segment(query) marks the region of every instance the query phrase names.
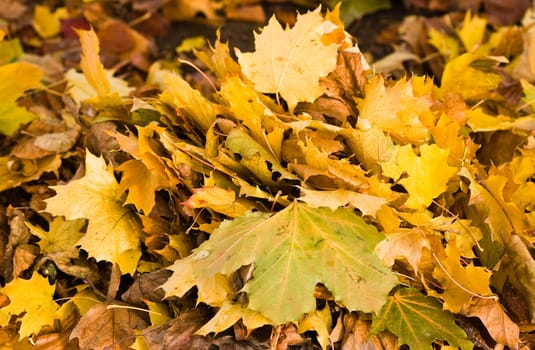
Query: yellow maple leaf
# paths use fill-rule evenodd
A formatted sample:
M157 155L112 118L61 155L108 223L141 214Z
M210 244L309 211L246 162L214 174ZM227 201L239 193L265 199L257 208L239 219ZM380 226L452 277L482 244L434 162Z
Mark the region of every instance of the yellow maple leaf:
M429 295L435 296L444 300L443 309L451 311L455 313L461 312L463 306L473 298L479 296L488 297L492 295L489 285L492 273L484 267L479 267L471 263L463 267L461 264L461 258L455 240L450 240L445 248L446 258L436 260L437 264L432 274L441 284L443 291L441 294L434 291L429 291Z
M79 37L82 50L82 55L80 63L80 66L89 83L93 88L97 92L98 96L105 96L111 92L110 84L107 78L104 67L100 60L99 54L100 50L98 37L97 36L93 29L89 30L75 30Z
M189 290L195 286L198 286L198 303L202 302L212 306L222 306L228 300L229 296L233 293L230 281L225 275L219 273L209 276L198 276L203 273L194 269L193 263L203 259L210 254L208 251L202 250L183 259L177 260L170 266L165 269L173 271L173 274L161 287L165 292L166 297L176 296L181 297Z
M105 69L100 59L99 52L100 52L99 41L97 36L93 29L87 30L75 30L79 37L82 51L80 65L83 75L71 69L65 74L71 95L75 101L80 102L89 98L97 97L103 99L103 102L110 104L117 104L121 102L119 96L128 95L132 89L128 87L128 85L124 80L113 77L113 71Z
M447 184L450 178L456 174L457 168L448 165L448 150L442 149L435 145L424 144L420 148L420 157L414 152L411 145L406 145L399 148L397 156L388 162L381 163L382 170L384 175L396 180L406 173L398 182L407 190L409 197L405 204L408 208L419 209L423 209L430 205L433 199L443 193L447 188Z
M57 192L56 196L46 200L47 206L46 210L52 214L65 216L69 220L84 218L88 219L87 233L77 242L89 255L99 261L103 260L117 263L123 273L134 273L141 253L139 246L140 238L143 233L140 225L129 208L123 206L123 193L115 179L112 168L106 165L103 158L98 158L87 151L85 163L86 172L84 177L72 181L66 185L50 187Z
M25 62L16 62L0 66L0 96L2 96L0 103L0 133L5 134L9 136L15 132L21 124L26 123L35 118L34 114L21 107L17 106L16 100L27 90L38 88L42 86L40 81L43 76L43 72L41 68L35 65Z
M66 7L61 7L57 9L52 13L49 7L45 5L35 5L34 12L32 22L33 27L39 35L43 38L50 38L54 36L59 34L60 28L61 20L69 17L68 11Z
M178 176L171 167L167 164L165 156L162 153L162 147L157 141L158 135L163 132L164 128L158 127L153 122L144 127L138 127L138 135L137 140L134 135L127 136L117 133L115 135L122 149L129 152L134 158L123 163L115 169L123 173L119 187L124 191L129 190L125 203L134 204L136 208L141 210L148 215L151 211L155 204L155 192L159 190L176 186L179 181Z
M425 230L419 229L414 229L398 228L392 232L386 233L386 239L380 242L375 248L375 252L386 266L390 266L394 265L396 259L405 258L417 274L424 250L424 249L431 250L431 244L427 238Z
M455 58L446 64L443 73L441 81L441 86L439 90L442 94L454 93L458 93L466 100L473 100L488 99L496 96L497 93L493 92L498 86L503 79L496 71L494 67L498 64L497 60L492 58L476 54L466 53Z
M387 87L382 77L378 75L369 81L365 88L365 98L358 100L360 114L357 127L362 130L369 130L373 125L377 125L380 129L390 134L392 138L400 143L414 143L419 144L427 141L429 137L429 132L428 128L434 125L435 117L430 108L433 103L430 94L432 87L432 81L428 79L415 77L407 81L401 80L395 84Z
M0 326L6 326L9 320L10 316L16 316L25 313L20 317L21 325L19 332L20 338L26 337L39 332L42 327L48 325L53 326L56 312L60 307L53 299L55 286L49 284L48 279L36 273L34 273L31 279L27 280L18 278L8 283L0 292L6 294L9 298L10 304L0 309Z
M285 99L290 109L293 110L297 103L303 101L312 102L324 92L324 88L319 84L319 79L328 75L336 66L338 43L325 44L323 38L328 32L324 25L325 21L318 8L314 11L298 16L295 26L290 29L283 29L274 16L269 21L260 34L255 34L255 52L243 53L237 50L236 55L244 73L253 83L256 89L263 93L273 93Z
M216 118L218 111L218 105L212 103L208 100L197 90L196 90L178 74L169 72L163 72L163 77L165 84L165 89L160 96L160 100L169 104L183 113L197 124L204 131L208 130Z
M465 49L469 52L475 51L476 45L480 45L482 43L487 25L487 20L476 15L472 16L471 12L469 10L465 15L462 27L458 32L459 37L463 43Z
M274 323L258 312L250 309L241 305L232 303L231 301L227 299L223 303L215 316L198 330L196 334L204 336L208 335L210 333L220 333L231 327L241 319L248 332L267 324L272 324Z

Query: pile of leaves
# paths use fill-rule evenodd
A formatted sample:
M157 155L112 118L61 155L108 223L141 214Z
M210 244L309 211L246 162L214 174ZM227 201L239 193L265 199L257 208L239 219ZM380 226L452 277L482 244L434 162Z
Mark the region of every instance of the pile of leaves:
M82 46L79 70L64 51L61 56L24 54L20 40L0 30L0 132L4 135L0 168L2 215L0 315L0 348L133 349L286 349L290 347L358 349L362 346L393 349L406 344L412 349L493 347L532 348L535 317L535 262L533 256L535 217L535 119L533 115L535 70L533 60L535 18L529 11L520 25L490 26L486 19L468 12L458 21L448 21L441 30L425 27L426 41L406 41L413 59L425 64L430 53L416 50L421 44L443 63L435 76L409 75L396 79L377 73L360 52L354 38L346 32L337 7L323 12L319 8L297 16L294 26L284 28L274 17L255 34L255 51L232 50L221 39L194 51L193 59L149 62L151 43L144 36L89 4L80 13L36 7L33 27L43 39L71 35ZM105 31L122 31L130 42L112 57L99 55ZM102 63L105 57L116 63L127 60L133 71L107 69Z

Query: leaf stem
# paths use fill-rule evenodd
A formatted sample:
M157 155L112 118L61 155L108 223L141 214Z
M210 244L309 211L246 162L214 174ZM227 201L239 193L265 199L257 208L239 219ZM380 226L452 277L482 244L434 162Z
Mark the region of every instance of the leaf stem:
M491 300L498 300L498 298L496 295L486 296L481 295L470 290L460 284L446 269L442 264L434 252L432 252L432 255L434 259L440 268L447 277L458 287L467 293L471 295L482 299Z

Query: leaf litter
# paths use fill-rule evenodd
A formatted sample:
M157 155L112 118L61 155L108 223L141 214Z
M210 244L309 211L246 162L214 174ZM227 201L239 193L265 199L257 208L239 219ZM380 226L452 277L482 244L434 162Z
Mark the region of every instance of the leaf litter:
M431 347L530 349L534 344L535 296L532 289L535 272L533 255L535 147L533 113L532 12L500 17L490 3L486 17L471 6L441 17L406 16L400 24L397 51L381 62L362 51L343 23L389 5L312 7L300 14L279 12L267 21L259 1L200 1L193 5L181 0L165 2L133 1L131 15L99 1L68 7L29 6L3 1L19 16L0 15L9 25L0 26L1 127L0 184L2 239L0 243L0 337L3 348L128 349L290 349L356 349L362 346L390 349L405 345L418 350ZM225 18L247 19L253 13L265 25L254 33L254 49L232 48L214 28L214 41L183 41L170 58L155 59L155 39L172 21L188 19L219 26ZM31 23L32 35L24 34L24 23ZM400 76L399 67L414 67Z

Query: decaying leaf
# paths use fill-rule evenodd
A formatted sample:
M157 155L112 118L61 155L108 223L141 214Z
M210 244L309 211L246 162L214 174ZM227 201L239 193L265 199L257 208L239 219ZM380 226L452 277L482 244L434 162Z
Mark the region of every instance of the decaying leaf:
M70 340L78 338L80 349L88 349L123 348L127 347L134 342L136 336L134 331L146 328L147 324L145 320L139 315L139 311L133 310L126 308L121 305L111 305L104 303L100 303L93 306L81 319L71 333Z

